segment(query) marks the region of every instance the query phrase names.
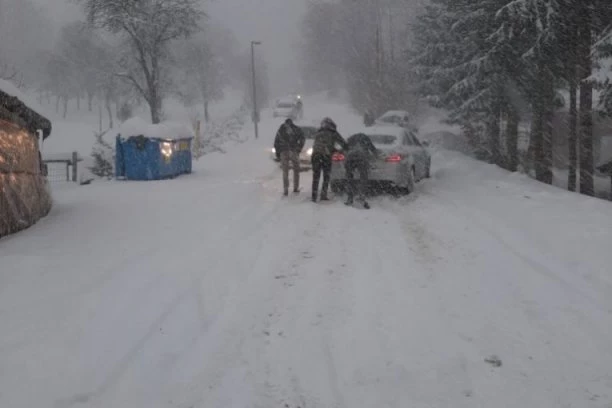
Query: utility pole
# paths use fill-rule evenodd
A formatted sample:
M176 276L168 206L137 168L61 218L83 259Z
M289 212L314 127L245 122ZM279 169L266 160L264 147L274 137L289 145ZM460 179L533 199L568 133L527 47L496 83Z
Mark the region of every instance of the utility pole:
M255 66L254 45L259 45L262 43L259 41L251 41L251 48L252 82L252 86L253 90L252 94L253 100L253 117L252 119L254 123L255 133L255 138L258 139L258 130L259 114L257 106L256 81Z

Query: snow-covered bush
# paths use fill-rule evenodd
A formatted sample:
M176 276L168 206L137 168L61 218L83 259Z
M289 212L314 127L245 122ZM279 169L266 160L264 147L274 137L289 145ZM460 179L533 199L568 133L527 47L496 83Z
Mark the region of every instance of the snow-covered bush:
M199 140L194 140L193 147L193 157L197 159L208 153L215 152L225 153L223 146L229 142L243 143L248 139L242 135L242 130L248 116L248 112L243 106L231 115L221 120L214 120L209 122L201 132Z
M93 174L99 177L111 179L114 175L114 170L115 150L112 144L106 141L104 137L109 132L108 130L98 133L93 133L96 140L92 149L91 155L95 163L89 169Z

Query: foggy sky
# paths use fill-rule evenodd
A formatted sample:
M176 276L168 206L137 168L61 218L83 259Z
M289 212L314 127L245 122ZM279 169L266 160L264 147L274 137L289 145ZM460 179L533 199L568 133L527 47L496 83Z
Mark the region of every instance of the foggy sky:
M231 28L240 44L246 49L250 46L250 40L260 40L263 44L257 48L257 52L262 53L269 67L269 75L272 95L299 90L299 80L300 74L297 61L300 23L305 7L306 0L210 0L205 2L205 9L212 18ZM79 7L69 0L32 0L49 10L49 16L59 24L72 21L81 18L81 12Z

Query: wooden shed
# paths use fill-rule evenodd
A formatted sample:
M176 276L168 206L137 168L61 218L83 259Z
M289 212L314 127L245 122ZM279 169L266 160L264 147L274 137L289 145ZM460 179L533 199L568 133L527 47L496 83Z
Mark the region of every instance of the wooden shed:
M31 226L50 211L52 203L46 180L44 175L39 146L39 131L43 140L51 134L51 122L47 119L27 106L19 97L21 93L11 84L5 81L0 81L0 238L7 235Z

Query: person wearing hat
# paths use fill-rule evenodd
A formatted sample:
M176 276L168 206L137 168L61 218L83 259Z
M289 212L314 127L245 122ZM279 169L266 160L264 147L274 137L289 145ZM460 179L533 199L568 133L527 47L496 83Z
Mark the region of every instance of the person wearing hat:
M293 193L299 193L300 173L300 165L299 156L305 144L305 136L301 128L294 124L292 119L288 118L280 127L277 132L275 139L274 146L277 155L280 159L283 177L283 195L287 197L289 188L289 168L292 167L293 171Z
M345 155L346 159L345 164L346 176L348 183L348 198L345 204L352 205L354 200L355 195L357 195L357 199L362 202L364 208L369 209L369 204L366 200L366 192L368 184L368 175L370 167L370 162L373 157L377 157L379 153L369 137L363 133L358 133L347 138L347 147ZM358 184L353 176L356 171L359 175L359 182Z
M313 175L312 190L312 201L316 202L318 197L319 183L322 172L323 176L323 180L320 197L322 201L328 200L328 190L330 181L332 162L332 156L336 149L336 144L340 145L342 149L346 147L346 142L338 132L335 122L330 118L327 117L322 120L320 128L314 137L313 151L311 159Z

